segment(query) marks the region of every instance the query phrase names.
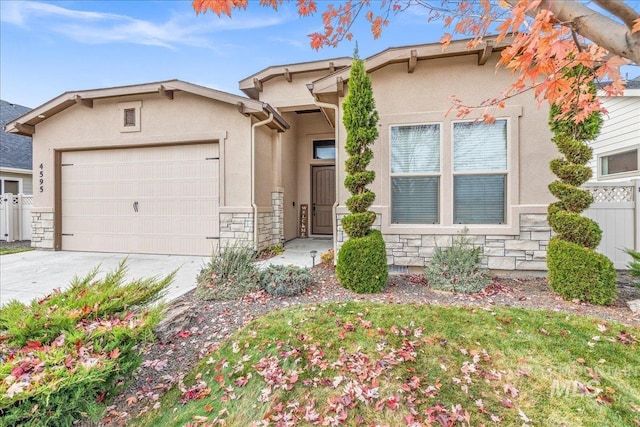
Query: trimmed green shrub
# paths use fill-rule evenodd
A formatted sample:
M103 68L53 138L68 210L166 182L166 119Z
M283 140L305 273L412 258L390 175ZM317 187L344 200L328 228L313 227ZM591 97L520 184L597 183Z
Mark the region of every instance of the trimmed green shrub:
M382 235L379 230L372 230L365 236L361 238L353 238L346 241L339 250L336 272L339 283L344 287L358 293L372 293L379 292L384 289L387 283L388 273L385 245Z
M490 284L491 280L487 272L480 268L480 259L482 248L473 246L465 231L458 236L450 247L437 247L432 260L425 268L425 276L429 285L435 289L454 292L471 293L480 291Z
M254 263L255 259L255 252L247 246L240 243L234 243L214 253L209 261L200 272L197 278L196 297L205 300L230 300L238 298L258 288L258 271Z
M342 218L342 223L344 230L349 229L351 238L361 238L365 236L368 232L376 219L376 213L369 211L365 212L359 213L354 213L346 216Z
M351 212L358 213L365 213L366 211L372 204L375 199L375 193L367 190L360 194L355 194L350 197L346 202L346 206Z
M0 378L0 426L69 426L78 420L96 421L103 415L104 407L100 402L107 401L124 387L141 360L140 343L153 341L153 329L161 318L162 305L149 306L161 297L173 279L174 273L163 279L136 280L124 285L126 267L123 261L115 270L108 272L103 279L96 279L97 268L83 278L75 278L68 290L54 293L40 300L34 300L28 306L13 300L0 311Z
M592 150L586 143L598 136L603 121L600 112L593 112L578 123L575 110L562 115L562 106L552 105L549 124L554 134L553 141L564 157L550 161L550 169L561 179L551 183L548 190L560 200L549 205L547 219L556 236L552 239L553 245L549 245L547 253L548 278L552 289L567 299L577 299L598 304L607 304L615 299L615 271L611 262L605 256L594 252L600 241L602 233L597 223L590 219L579 215L593 202L593 198L589 192L578 188L591 177L592 171L586 165L592 156ZM578 66L563 71L566 75L574 77L584 76L593 71L583 66ZM595 85L591 84L587 89L593 95L596 91ZM567 253L577 256L575 263ZM590 287L589 280L597 280Z
M629 269L630 274L636 277L640 277L640 252L634 250L629 248L625 248L624 251L633 258L627 265L628 270ZM640 282L636 282L636 285L640 285Z
M601 305L609 304L615 300L617 295L616 280L616 273L612 263L606 256L573 243L555 237L550 240L548 248L547 264L549 269L548 274L551 289L570 301L575 299Z
M579 186L588 181L592 177L593 173L592 168L577 164L573 164L564 159L557 158L552 160L550 164L551 171L562 180L574 186Z
M595 249L601 240L602 232L598 224L590 218L584 217L576 213L560 210L548 218L550 224L558 236L564 240L571 242L590 249Z
M300 294L312 285L313 281L312 275L308 269L290 265L285 266L281 265L272 265L260 272L260 288L264 290L271 295L280 297L283 296L292 296Z

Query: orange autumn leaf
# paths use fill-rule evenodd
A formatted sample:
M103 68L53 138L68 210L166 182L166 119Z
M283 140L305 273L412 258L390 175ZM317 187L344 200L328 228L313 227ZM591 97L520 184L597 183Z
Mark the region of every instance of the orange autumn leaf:
M638 17L634 22L634 24L631 30L632 34L633 33L640 31L640 17Z

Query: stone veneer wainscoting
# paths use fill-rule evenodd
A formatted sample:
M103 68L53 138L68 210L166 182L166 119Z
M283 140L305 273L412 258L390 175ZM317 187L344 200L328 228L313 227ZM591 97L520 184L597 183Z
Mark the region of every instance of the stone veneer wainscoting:
M32 223L31 245L33 248L46 249L54 249L54 212L50 211L36 211L32 209L31 216Z
M469 235L474 245L483 247L481 262L482 267L499 270L542 271L546 271L546 256L547 246L551 236L551 229L546 220L546 214L520 214L520 235ZM384 234L387 254L387 261L388 265L422 267L432 258L436 247L450 246L457 235L395 234ZM338 235L337 244L339 248L346 239L340 222L344 214L339 214L338 219ZM373 228L380 229L380 216L379 214Z

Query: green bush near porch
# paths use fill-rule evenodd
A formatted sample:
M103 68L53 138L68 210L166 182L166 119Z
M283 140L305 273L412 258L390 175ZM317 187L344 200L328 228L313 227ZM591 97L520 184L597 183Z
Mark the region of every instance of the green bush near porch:
M388 276L388 270L386 262L386 253L385 244L381 232L377 230L373 230L363 237L350 239L342 245L338 254L338 259L336 268L336 272L339 283L344 287L357 293L372 293L379 292L386 287Z

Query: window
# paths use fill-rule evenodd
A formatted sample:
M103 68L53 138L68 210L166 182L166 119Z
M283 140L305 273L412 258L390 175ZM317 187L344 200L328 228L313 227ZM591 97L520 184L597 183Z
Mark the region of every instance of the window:
M313 159L320 159L324 160L329 159L335 159L335 140L318 140L313 142Z
M625 176L639 172L639 149L636 148L631 150L609 154L600 157L600 176L611 176L609 175Z
M20 194L22 191L22 179L0 178L0 194L4 194L8 193L15 194Z
M132 101L130 102L123 102L118 104L119 118L119 124L120 132L141 132L141 115L142 101Z
M133 108L126 108L128 109L124 109L124 126L126 127L135 126L136 124L135 109Z
M419 125L392 126L390 138L391 152L391 183L392 223L401 224L439 224L440 162L440 124L422 124Z
M453 168L454 202L453 222L459 224L501 224L505 222L506 183L507 169L507 120L498 120L491 124L476 122L459 122L453 124Z

